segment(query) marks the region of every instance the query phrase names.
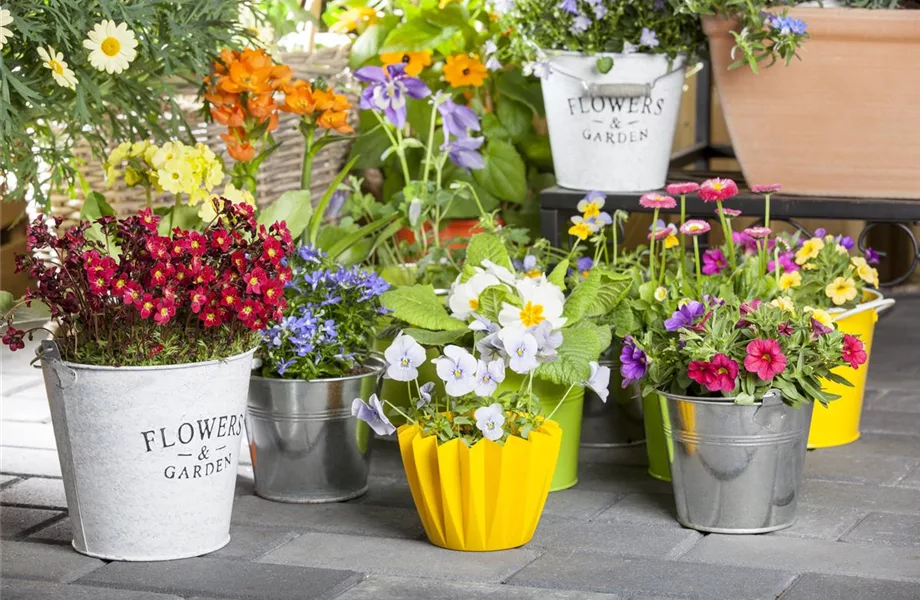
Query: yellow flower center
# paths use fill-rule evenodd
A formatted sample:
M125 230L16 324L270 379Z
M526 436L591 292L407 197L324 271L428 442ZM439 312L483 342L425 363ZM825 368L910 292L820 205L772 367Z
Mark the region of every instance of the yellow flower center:
M408 367L409 365L409 361L407 358L403 357L400 361L401 366L404 367Z
M459 379L463 374L461 373L463 372L458 369L455 369L454 374L453 372L454 377Z
M544 307L538 304L534 304L529 300L522 309L519 314L520 319L525 327L529 327L538 325L545 320L543 313Z
M62 64L58 61L52 59L48 63L49 68L55 73L59 74L63 74L64 68Z
M586 218L598 217L600 213L600 208L597 204L592 202L587 205L583 213Z
M713 183L711 188L717 191L718 191L722 190L724 186L720 183Z
M477 298L473 298L468 301L469 306L472 310L476 310L478 308L479 304L479 300Z
M116 56L120 52L121 45L118 39L114 37L108 37L101 42L100 48L103 53L110 57Z

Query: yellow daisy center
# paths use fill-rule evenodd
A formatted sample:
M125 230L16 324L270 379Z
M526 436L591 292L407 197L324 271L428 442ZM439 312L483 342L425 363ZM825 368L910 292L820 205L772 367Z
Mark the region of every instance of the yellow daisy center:
M717 191L718 191L722 190L724 186L720 183L713 183L711 188Z
M522 324L526 327L530 327L538 325L545 320L543 313L544 307L538 304L534 304L529 300L522 309L519 314Z
M48 65L53 72L59 74L63 74L64 68L62 64L58 61L52 59L48 63Z
M119 52L121 47L121 44L117 38L111 36L104 39L101 44L100 47L103 53L110 57L116 56Z

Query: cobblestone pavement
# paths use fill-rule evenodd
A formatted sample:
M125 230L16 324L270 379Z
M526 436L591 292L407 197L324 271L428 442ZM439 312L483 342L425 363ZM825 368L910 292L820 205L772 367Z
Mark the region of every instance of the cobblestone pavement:
M69 524L49 413L39 372L28 368L26 353L3 354L0 501L2 505L2 599L159 600L193 599L302 600L326 597L346 600L429 599L651 600L655 599L920 600L920 297L900 297L898 307L878 324L861 440L846 447L809 452L798 524L783 532L757 536L704 535L680 527L674 520L671 487L646 476L644 448L583 451L579 485L551 495L534 541L523 548L497 553L458 553L439 549L426 542L393 444L379 444L368 496L348 503L318 506L277 504L252 496L251 467L241 465L230 545L207 557L160 563L109 563L77 554L69 546Z

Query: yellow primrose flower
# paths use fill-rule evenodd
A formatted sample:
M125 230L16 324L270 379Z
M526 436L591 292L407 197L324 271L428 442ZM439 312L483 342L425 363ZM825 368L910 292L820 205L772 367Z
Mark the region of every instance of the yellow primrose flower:
M586 223L582 221L574 224L569 228L568 233L577 237L581 240L585 240L592 232L590 226Z
M129 166L126 167L124 179L126 184L129 186L134 186L141 182L143 179L142 175L133 168Z
M147 148L149 148L151 144L147 139L142 141L133 143L131 146L129 155L133 157L142 157L145 155Z
M869 265L865 258L861 257L854 257L850 260L856 270L857 275L864 281L872 285L877 288L879 285L878 270Z
M186 193L190 193L195 186L194 174L190 163L180 157L175 157L164 162L157 172L158 181L163 190L176 194Z
M668 290L662 286L660 286L655 289L653 296L659 302L663 302L667 298L668 294Z
M334 33L348 33L356 30L360 33L370 25L376 23L378 20L377 12L373 9L368 7L355 8L349 9L337 15L337 22L330 27L330 31Z
M781 289L785 291L791 288L799 287L802 283L802 275L797 271L792 271L790 272L784 272L780 277L779 284Z
M775 299L768 304L771 306L773 306L782 310L789 313L794 316L795 314L795 305L792 299L788 296L783 296Z
M806 314L810 314L812 318L821 324L833 330L835 327L835 323L832 316L826 311L807 306L803 309Z
M62 53L57 51L52 46L47 46L47 48L38 47L38 53L44 66L52 71L52 77L57 84L63 87L75 90L77 82L76 76L65 61Z
M857 295L857 290L855 286L855 281L851 278L837 277L834 281L827 285L825 289L825 294L832 300L834 304L839 306L853 300Z
M109 154L106 162L114 165L120 163L129 156L132 145L130 142L123 142L114 148Z
M224 198L236 204L247 204L253 206L257 206L253 196L248 190L242 189L237 189L232 183L228 183L220 195ZM204 201L199 211L199 216L205 223L209 222L215 218L217 213L213 201Z
M805 241L800 249L796 252L795 259L796 263L803 266L809 259L816 258L824 246L824 241L816 237Z

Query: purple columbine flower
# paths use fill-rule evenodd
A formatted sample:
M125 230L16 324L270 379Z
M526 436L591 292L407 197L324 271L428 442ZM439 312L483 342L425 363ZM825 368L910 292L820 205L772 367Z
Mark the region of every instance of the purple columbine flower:
M727 259L721 249L717 248L705 250L702 259L703 263L702 268L702 273L709 275L715 275L720 273L728 267Z
M355 72L355 77L361 81L370 84L361 93L360 108L384 113L389 121L397 127L403 127L407 119L406 96L416 99L425 98L432 93L422 80L406 75L404 71L405 65L400 63L389 65L385 68L374 66L363 67Z
M456 166L467 169L482 169L485 165L483 157L478 151L484 141L483 137L475 138L470 137L446 142L441 146L441 150L448 150L450 161Z
M866 248L864 251L864 257L868 264L875 266L880 264L880 256L878 252L872 248Z
M466 106L458 104L448 99L438 105L438 111L442 117L445 132L458 138L465 138L469 137L469 130L480 131L481 128L479 119L473 110Z
M705 308L701 302L697 301L691 301L675 311L669 319L665 320L664 324L667 331L674 332L682 328L691 328L699 318L704 316Z
M649 48L654 48L660 45L656 32L648 28L643 27L640 38L639 45L641 46L645 46Z
M631 335L627 335L624 339L623 348L621 352L620 359L621 364L620 371L622 378L622 387L625 388L632 383L643 378L647 371L647 364L648 360L646 355L641 349L637 347Z

